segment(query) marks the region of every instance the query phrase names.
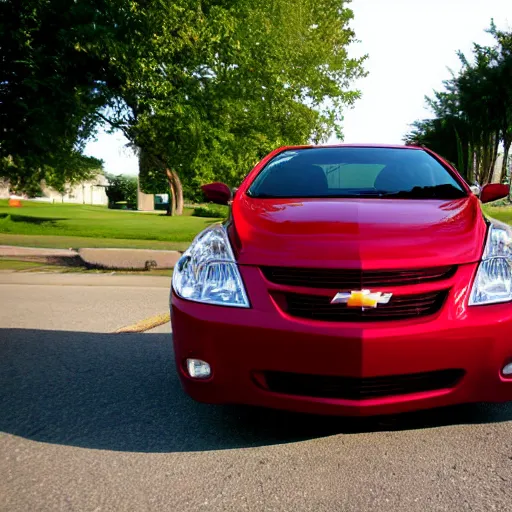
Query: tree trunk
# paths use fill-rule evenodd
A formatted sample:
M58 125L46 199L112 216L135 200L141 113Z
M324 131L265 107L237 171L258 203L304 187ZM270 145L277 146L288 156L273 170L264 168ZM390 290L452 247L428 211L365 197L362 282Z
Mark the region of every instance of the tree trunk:
M181 182L176 172L166 167L166 174L169 184L170 193L169 202L173 204L170 209L170 215L183 215L183 190Z
M488 178L488 183L492 183L496 164L498 155L500 139L499 134L495 134L491 139L493 145L492 150Z
M482 147L477 144L475 145L474 154L475 177L475 178L479 184L479 185L483 186L482 160Z
M175 215L175 208L176 204L175 197L175 193L173 183L168 178L169 190L169 195L167 211L167 216L171 216Z
M471 148L471 162L473 177L473 181L480 183L479 171L478 152L474 145L472 143Z
M488 183L487 179L488 175L490 159L490 142L484 138L483 143L481 158L481 176L482 186Z
M507 177L508 163L508 159L512 142L512 140L505 140L504 143L504 152L502 166L500 183L503 183L506 177Z
M482 170L483 164L483 150L479 147L477 158L478 173L479 179L479 183L484 186L483 179L484 179Z
M176 171L172 170L172 176L173 174L175 192L176 202L176 215L182 215L184 207L183 188L181 181Z

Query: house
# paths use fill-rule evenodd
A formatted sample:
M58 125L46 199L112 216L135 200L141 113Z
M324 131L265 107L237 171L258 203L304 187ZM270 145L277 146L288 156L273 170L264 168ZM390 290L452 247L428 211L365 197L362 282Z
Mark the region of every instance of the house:
M108 199L105 189L109 182L101 172L96 177L90 180L67 187L64 194L42 184L42 197L32 198L25 197L29 199L43 202L60 203L71 203L108 206ZM7 182L0 182L0 199L10 198L11 194Z

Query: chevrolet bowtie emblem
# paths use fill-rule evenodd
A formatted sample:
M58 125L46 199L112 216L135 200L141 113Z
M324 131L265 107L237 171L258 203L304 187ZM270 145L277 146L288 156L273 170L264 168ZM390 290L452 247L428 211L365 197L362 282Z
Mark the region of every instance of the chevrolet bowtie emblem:
M347 304L348 307L375 308L380 304L388 304L393 294L389 293L373 292L369 290L359 290L361 291L343 292L337 293L331 301L331 304Z

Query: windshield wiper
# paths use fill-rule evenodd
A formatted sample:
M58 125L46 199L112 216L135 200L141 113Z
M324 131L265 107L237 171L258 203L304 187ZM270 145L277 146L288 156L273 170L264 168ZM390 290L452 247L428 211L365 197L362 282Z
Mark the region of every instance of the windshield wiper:
M382 194L380 197L387 198L412 199L459 199L467 196L465 192L450 184L444 184L435 186L415 187L410 190L406 190L395 192L390 192Z

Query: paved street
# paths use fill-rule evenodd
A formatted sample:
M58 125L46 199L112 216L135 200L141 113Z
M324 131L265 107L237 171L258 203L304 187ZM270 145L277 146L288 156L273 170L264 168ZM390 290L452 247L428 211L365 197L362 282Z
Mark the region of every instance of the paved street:
M113 330L167 310L169 279L159 278L83 275L0 274L0 432L0 508L1 512L52 511L373 511L471 511L510 510L512 495L512 405L468 406L395 418L359 421L298 415L238 407L222 407L197 404L183 394L174 368L169 324L145 334L110 334Z
M165 277L155 277L95 274L70 274L0 273L0 328L12 328L78 331L107 333L150 316L168 311L170 279Z

